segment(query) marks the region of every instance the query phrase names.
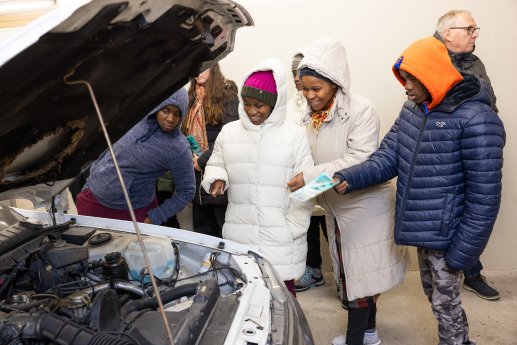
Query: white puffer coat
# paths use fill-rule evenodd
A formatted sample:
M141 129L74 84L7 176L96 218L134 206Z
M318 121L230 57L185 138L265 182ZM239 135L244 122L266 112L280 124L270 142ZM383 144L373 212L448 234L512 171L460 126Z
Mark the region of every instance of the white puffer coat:
M327 227L330 251L336 280L339 280L339 262L335 234L335 221L339 224L342 255L346 280L348 301L388 291L401 283L408 266L407 252L406 248L395 245L393 235L393 224L394 194L390 183L380 185L346 195L338 195L334 190L330 190L319 196L317 201L327 212ZM303 170L305 184L323 172L327 172L331 177L337 171L365 161L378 147L379 127L379 119L371 104L366 98L350 93L350 77L346 52L342 44L332 38L323 38L308 47L298 69L309 67L338 85L337 97L318 134L310 123L306 126L315 166ZM310 109L308 107L305 122L310 121Z
M273 265L283 280L297 279L304 273L307 248L306 234L309 225L311 212L314 205L313 201L304 203L293 201L289 196L288 181L295 175L313 164L308 141L303 129L285 120L287 92L286 87L286 77L282 63L276 59L269 59L252 69L243 80L255 71L272 70L276 83L278 95L275 107L269 117L260 125L254 125L245 112L242 100L239 106L239 120L228 124L223 127L215 143L212 155L208 162L202 184L207 193L215 180L222 180L226 182L229 203L223 228L223 238L247 245L263 254Z

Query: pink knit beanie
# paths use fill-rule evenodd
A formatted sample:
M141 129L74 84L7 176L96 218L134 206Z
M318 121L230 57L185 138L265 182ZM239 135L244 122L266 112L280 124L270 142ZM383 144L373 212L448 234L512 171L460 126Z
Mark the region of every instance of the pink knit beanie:
M261 101L274 107L276 103L277 97L277 92L276 83L273 76L273 72L270 70L266 71L258 71L251 74L245 81L240 94L244 97L248 97L257 99Z

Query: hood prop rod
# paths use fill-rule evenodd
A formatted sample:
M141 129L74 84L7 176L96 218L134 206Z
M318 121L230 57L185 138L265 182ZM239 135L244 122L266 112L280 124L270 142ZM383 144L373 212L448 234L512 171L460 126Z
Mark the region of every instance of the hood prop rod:
M88 81L84 80L70 80L69 78L75 73L75 69L63 77L63 82L68 85L82 85L86 86L97 114L99 121L115 167L117 175L121 185L135 230L145 261L151 280L154 291L163 320L169 339L171 345L174 345L172 334L165 312L156 281L145 246L143 242L143 238L128 194L124 181L119 168L118 162L115 156L111 141L106 128L104 120L96 99L93 89Z

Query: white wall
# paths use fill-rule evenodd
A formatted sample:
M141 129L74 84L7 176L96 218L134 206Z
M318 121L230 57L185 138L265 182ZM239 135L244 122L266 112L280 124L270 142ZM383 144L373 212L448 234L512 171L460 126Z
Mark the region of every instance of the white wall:
M512 178L517 175L517 142L512 134L516 132L517 120L512 118L512 105L517 77L517 69L514 62L517 51L517 26L514 21L517 16L517 0L436 0L432 1L412 0L235 0L245 6L254 19L256 26L240 29L237 33L235 50L221 64L223 71L227 77L234 80L240 85L247 70L265 58L275 56L285 62L286 70L290 70L291 56L295 50L322 36L332 36L342 41L347 47L351 70L351 91L370 98L382 118L381 136L385 134L396 117L405 98L403 90L391 73L391 66L403 50L415 40L433 34L436 22L439 16L451 9L466 9L472 12L481 30L476 53L484 62L498 98L498 105L507 133L503 186L503 200L500 213L491 240L481 260L486 268L503 269L517 267L517 234L513 224L517 224L517 212L512 211L517 199L517 184L512 183Z
M517 230L517 213L512 210L517 198L517 184L512 180L517 174L517 143L515 137L517 122L512 106L516 95L517 68L514 63L517 50L517 27L514 22L517 17L517 0L437 0L433 1L413 0L317 0L235 0L247 8L256 23L254 27L240 29L237 33L235 50L220 65L227 78L235 80L240 87L244 73L262 59L274 56L285 62L286 70L290 70L291 57L295 50L322 36L332 36L342 41L347 49L351 71L351 91L370 98L380 115L382 124L381 135L385 134L398 114L405 97L403 89L391 74L391 66L406 47L415 40L433 34L438 17L451 9L465 9L471 11L481 29L481 34L477 41L476 53L484 62L498 98L497 102L507 133L505 152L503 198L501 209L492 237L481 260L486 268L501 269L517 267Z

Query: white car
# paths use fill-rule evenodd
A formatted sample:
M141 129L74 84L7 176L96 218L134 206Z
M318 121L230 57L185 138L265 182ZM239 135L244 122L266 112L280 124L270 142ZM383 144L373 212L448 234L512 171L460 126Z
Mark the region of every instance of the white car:
M137 345L182 344L291 344L296 345L313 344L312 335L300 306L287 290L268 261L248 247L229 241L192 232L147 224L137 224L143 236L137 236L137 225L131 222L66 214L63 193L72 181L89 167L107 146L99 120L101 113L112 143L117 140L145 114L200 72L232 51L236 29L253 24L252 18L242 6L230 0L91 0L78 0L47 13L0 47L0 200L29 199L36 208L47 207L48 213L0 206L0 344L68 344L72 345L117 344ZM152 281L138 238L142 237L156 285Z

